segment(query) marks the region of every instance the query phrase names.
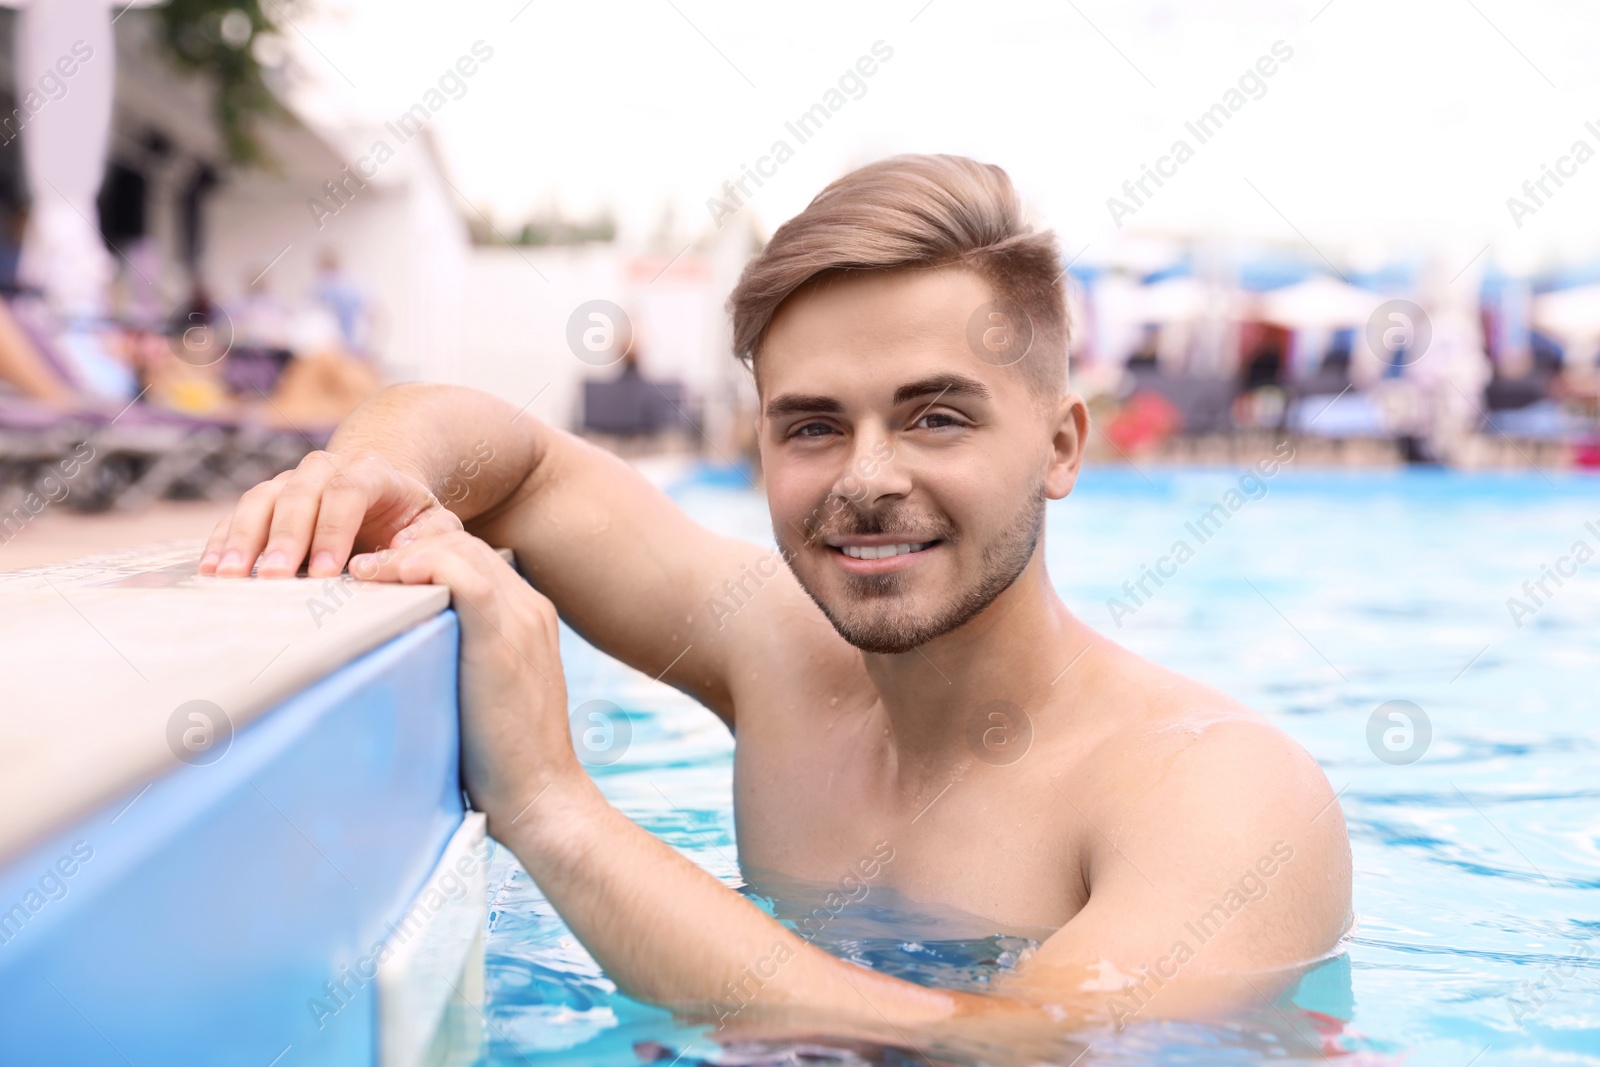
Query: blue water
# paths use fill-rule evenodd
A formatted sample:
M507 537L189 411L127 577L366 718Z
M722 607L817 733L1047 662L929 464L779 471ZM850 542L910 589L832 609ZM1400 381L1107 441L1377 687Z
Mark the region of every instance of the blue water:
M1117 470L1090 471L1070 499L1052 504L1046 548L1051 573L1067 603L1085 620L1140 653L1230 693L1266 713L1318 758L1339 795L1353 842L1357 928L1338 956L1306 979L1294 1001L1225 1025L1135 1024L1120 1032L1086 1032L1051 1058L1082 1063L1390 1062L1443 1067L1600 1062L1600 548L1600 480L1559 476L1285 472L1240 486L1240 471ZM506 851L497 849L490 879L488 1063L752 1062L750 1049L720 1049L707 1031L619 995ZM568 631L562 635L572 704L603 697L627 709L634 732L625 758L595 772L609 798L631 817L781 917L809 905L806 887L748 887L737 865L730 797L732 743L722 725L692 701L598 653ZM980 989L1029 942L919 915L917 904L875 892L825 927L817 943L856 962L930 984ZM766 504L752 491L701 482L678 489L679 502L709 527L769 543ZM1183 539L1195 554L1137 605L1121 589ZM1217 502L1237 505L1202 544L1187 525ZM920 1062L913 1054L856 1052L855 1062ZM1560 560L1571 576L1524 593ZM775 1045L762 1062L815 1062ZM1413 729L1381 715L1406 710ZM1580 540L1597 556L1578 564ZM1135 610L1111 613L1109 597Z

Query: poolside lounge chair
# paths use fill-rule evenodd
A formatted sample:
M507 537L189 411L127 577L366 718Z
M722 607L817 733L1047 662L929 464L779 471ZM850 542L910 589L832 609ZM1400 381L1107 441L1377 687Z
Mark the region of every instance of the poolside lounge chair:
M0 397L0 501L24 497L42 476L87 443L94 457L74 479L62 502L79 512L138 507L162 497L209 498L237 493L296 464L309 450L324 446L332 428L293 429L264 426L243 420L192 415L135 401L127 403L107 399L87 388L80 360L59 343L59 326L40 302L23 297L7 300L6 309L52 371L78 391L78 404L64 411L19 397ZM283 360L268 352L262 358L242 359L239 371L225 370L264 398Z
M610 381L584 381L582 425L589 432L627 436L646 436L672 430L693 428L695 422L689 414L685 387L682 382L649 379L637 374L629 374Z
M1230 432L1233 428L1231 406L1235 393L1234 381L1225 378L1166 375L1156 372L1142 372L1135 375L1136 389L1155 392L1176 407L1182 418L1180 433L1191 435Z

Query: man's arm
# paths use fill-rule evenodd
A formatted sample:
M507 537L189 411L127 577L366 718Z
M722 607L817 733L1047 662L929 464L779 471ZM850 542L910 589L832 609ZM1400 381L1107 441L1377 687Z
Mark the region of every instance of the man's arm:
M1319 764L1284 732L1247 713L1227 712L1213 717L1197 714L1177 729L1118 743L1124 751L1101 765L1114 787L1082 792L1064 777L1056 781L1061 819L1078 824L1090 845L1086 869L1091 894L1083 908L998 987L1015 995L1036 998L1073 988L1082 1007L1119 1027L1131 1018L1197 1017L1251 1003L1260 1008L1298 975L1296 967L1324 956L1347 930L1351 916L1351 857L1342 812Z
M325 452L311 454L297 468L251 490L212 536L199 571L227 576L247 575L259 553L261 577L289 577L309 557L311 576L338 574L353 549L368 552L465 526L497 546L512 547L529 578L554 601L562 617L607 653L693 694L732 725L729 671L772 631L759 620L783 605L809 604L784 564L758 546L714 534L700 526L628 464L606 452L474 389L408 384L383 390L343 422ZM733 626L709 599L730 580L760 594ZM757 584L746 578L754 570L764 575Z
M377 565L380 580L449 585L463 621L462 670L463 776L474 806L487 814L489 833L513 852L581 942L622 989L643 1000L728 1018L810 1017L882 1041L914 1033L970 1037L1004 1027L1048 1027L1075 1020L1204 1015L1277 992L1287 968L1329 949L1348 912L1349 867L1339 812L1320 770L1296 745L1266 725L1220 725L1166 758L1151 758L1160 783L1120 817L1063 799L1062 818L1096 818L1110 836L1092 858L1090 903L988 995L931 989L862 968L819 950L610 806L572 753L554 609L479 541L457 534L409 543Z
M800 647L815 634L832 644L833 636L776 551L708 531L630 465L604 449L545 424L533 427L538 462L515 494L493 510L468 522L467 529L494 545L513 547L525 576L556 605L562 619L599 648L644 673L689 692L733 726L733 674L735 665L771 661L775 649ZM809 631L801 620L809 618L822 625Z
M448 585L461 623L460 701L463 782L474 807L487 815L489 834L510 847L582 943L622 988L640 999L692 1010L725 1014L738 1008L733 989L743 984L751 1019L781 1011L823 1015L869 1032L885 1025L919 1024L949 1017L963 1001L984 999L920 987L846 963L812 946L608 804L573 752L554 604L521 580L485 543L462 532L413 540L395 551L352 559L352 568L379 581Z
M1349 912L1349 859L1339 807L1314 761L1287 738L1265 725L1225 727L1167 764L1163 783L1108 833L1093 864L1091 895L1085 907L1013 970L997 977L988 995L924 988L838 959L801 938L610 806L589 777L562 775L515 826L489 815L490 831L515 854L575 934L615 982L639 999L706 1012L720 1021L821 1016L883 1041L914 1034L957 1039L1011 1031L1044 1031L1063 1022L1123 1025L1133 1019L1206 1018L1272 1002L1298 975L1298 967L1326 954L1346 928ZM1082 808L1062 804L1062 819L1083 819Z

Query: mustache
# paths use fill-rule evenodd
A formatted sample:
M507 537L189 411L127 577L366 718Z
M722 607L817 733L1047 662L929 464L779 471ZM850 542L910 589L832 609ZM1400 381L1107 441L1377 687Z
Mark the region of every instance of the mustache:
M805 541L808 546L814 546L831 536L894 534L914 534L920 538L954 542L958 536L955 526L944 516L923 512L899 504L889 504L865 511L847 499L839 498L837 505L826 505L827 513L819 516L820 508L805 520Z

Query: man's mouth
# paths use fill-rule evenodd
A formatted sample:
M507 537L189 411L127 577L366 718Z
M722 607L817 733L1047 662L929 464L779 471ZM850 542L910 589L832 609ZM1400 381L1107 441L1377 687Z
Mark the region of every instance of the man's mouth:
M833 554L838 566L846 573L862 576L881 575L919 566L926 560L928 551L944 543L944 538L928 536L933 530L910 531L904 530L868 533L839 533L826 536L822 542Z
M928 540L880 544L857 544L849 543L829 546L833 549L853 559L874 560L915 553L924 551L939 543L938 540Z

